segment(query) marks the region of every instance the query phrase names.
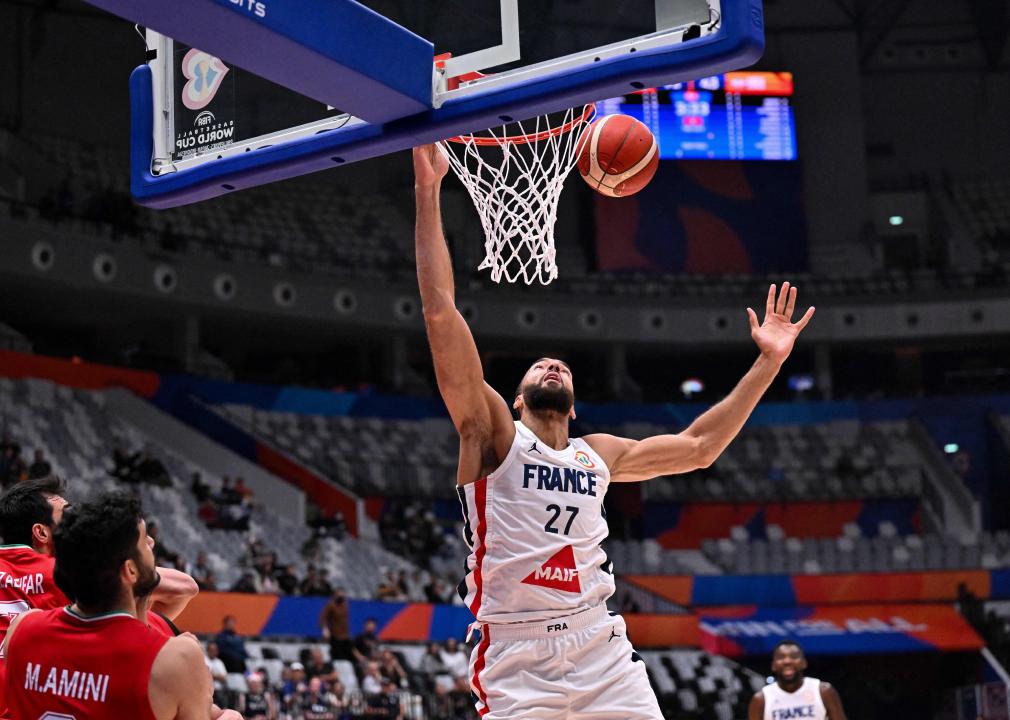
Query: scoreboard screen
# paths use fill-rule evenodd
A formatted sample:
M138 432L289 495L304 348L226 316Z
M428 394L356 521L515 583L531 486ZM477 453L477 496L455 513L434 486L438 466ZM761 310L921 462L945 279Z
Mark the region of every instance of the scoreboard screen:
M597 103L598 117L613 114L626 114L641 120L657 137L661 159L701 159L789 161L797 159L793 109L791 103L793 92L793 76L786 72L733 72L689 82L648 89Z

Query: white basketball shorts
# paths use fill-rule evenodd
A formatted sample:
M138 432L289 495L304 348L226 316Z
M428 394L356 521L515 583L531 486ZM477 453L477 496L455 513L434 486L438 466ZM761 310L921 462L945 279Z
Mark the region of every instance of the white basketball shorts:
M481 640L472 652L470 664L470 685L477 700L476 707L482 720L662 720L662 715L647 676L645 665L628 640L625 622L620 615L608 612L605 604L577 614L552 620L510 624L480 624Z

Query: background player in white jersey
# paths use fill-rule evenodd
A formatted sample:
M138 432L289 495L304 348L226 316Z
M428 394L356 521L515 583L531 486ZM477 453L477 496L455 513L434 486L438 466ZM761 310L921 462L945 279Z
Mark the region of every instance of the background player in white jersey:
M786 283L779 294L770 287L764 323L748 308L752 336L761 352L756 362L731 393L682 432L638 441L602 434L569 439L569 420L575 417L572 369L558 359L541 358L526 372L512 405L520 417L514 422L507 402L484 381L480 358L468 326L456 307L450 258L440 223L440 187L449 165L435 146L425 146L414 150L417 209L416 240L417 276L439 389L461 439L457 483L466 521L466 539L472 550L460 592L478 622L482 638L471 658L470 680L482 718L659 720L662 716L641 660L628 641L623 619L607 611L605 601L615 591L611 568L600 545L608 534L601 503L610 482L641 481L709 466L734 438L778 372L814 311L811 307L796 324L791 321L798 293Z
M837 690L828 683L803 675L808 665L802 647L793 640L780 642L773 650L771 669L775 682L766 686L754 695L748 708L748 720L847 720Z

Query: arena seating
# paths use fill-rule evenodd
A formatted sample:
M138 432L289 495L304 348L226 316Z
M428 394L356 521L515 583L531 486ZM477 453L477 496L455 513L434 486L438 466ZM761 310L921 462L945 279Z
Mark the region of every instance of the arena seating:
M655 482L644 485L649 500L722 500L729 497L739 500L779 499L800 500L879 497L915 497L921 494L920 471L923 461L908 438L908 428L905 422L859 423L851 420L815 425L788 425L746 429L710 470L677 477L676 482ZM433 497L452 497L458 445L456 435L447 419L428 419L417 421L312 416L264 411L238 405L222 405L216 409L237 424L362 495ZM639 438L672 430L667 427L636 423L613 428L591 428Z
M949 186L950 195L956 207L969 230L980 244L981 248L991 263L1010 264L1010 179L953 182Z
M221 405L216 409L227 418L301 461L309 464L360 495L432 497L455 497L453 482L458 454L458 438L448 420L437 418L415 421L313 416L264 411L237 405Z
M642 651L652 684L660 696L667 718L682 720L693 718L711 718L727 720L744 716L751 696L764 685L764 678L728 659L692 650ZM275 689L279 686L290 663L303 662L312 649L318 649L329 661L329 645L260 640L246 643L250 668L262 671ZM427 676L421 669L421 661L426 649L424 645L394 644L386 645L398 658L410 677L413 690L430 687L439 682L452 680L447 677L438 679ZM360 692L359 677L352 662L337 659L333 668L354 699ZM401 694L401 707L416 708L421 701L414 692L406 691ZM245 679L238 675L230 679L234 689L242 691ZM407 718L424 717L407 713Z
M199 552L206 552L220 588L230 587L243 572L241 561L249 538L261 538L277 554L280 565L294 565L299 576L303 576L308 564L298 552L313 531L305 525L295 524L265 507L254 507L248 532L208 528L197 517L197 503L187 484L193 472L201 470L185 460L151 444L147 438L106 410L102 393L76 390L40 380L12 380L0 377L0 436L17 443L28 454L42 448L56 473L68 480L68 492L72 500L80 500L106 490L124 489L124 484L109 476L113 449L118 446L129 450L144 449L164 465L172 485L137 484L148 516L157 521L163 543L192 563ZM316 565L327 570L330 584L344 586L351 597L372 598L375 590L375 568L415 570L409 562L381 548L376 542L353 538L338 541L329 536L321 540Z
M729 574L807 574L845 572L889 572L983 568L989 569L1010 567L1010 534L1005 531L956 538L932 534L899 536L892 524L884 522L876 536L871 538L863 537L855 524L849 524L844 535L836 538L788 538L770 525L767 539L749 539L744 528L736 527L731 530L731 537L702 543L702 550L709 559Z
M212 203L197 204L166 211L153 211L131 206L129 227L118 228L154 249L182 251L223 259L293 267L305 271L326 270L337 273L353 270L355 275L384 277L391 267L405 267L412 255L412 229L384 197L351 192L340 186L298 182L221 198ZM64 170L64 184L71 199L70 215L90 221L85 226L102 234L115 233L124 217L102 206L97 217L94 203L106 201L109 195L126 198L128 191L128 158L109 149L86 145L62 138L47 136L27 139L42 161Z
M127 157L112 150L53 136L29 136L24 141L37 152L41 164L63 171L72 202L61 218L80 223L82 229L102 235L125 236L154 249L249 263L282 266L305 271L379 279L412 275L412 226L388 196L349 191L341 186L304 182L289 183L162 212L130 206L125 229L120 215L96 223L89 205L101 194L111 193L120 201L128 195ZM565 244L558 249L566 271L555 286L570 292L623 297L760 298L769 283L781 278L731 274L708 275L593 272L583 249ZM925 268L913 271L889 270L875 273L833 272L829 275L794 273L792 279L811 298L869 296L971 291L987 282L985 274ZM950 193L978 239L1009 259L1010 181L954 183ZM47 189L36 188L29 194L43 197ZM502 292L516 292L516 288L502 287ZM29 210L26 214L36 218L39 213Z

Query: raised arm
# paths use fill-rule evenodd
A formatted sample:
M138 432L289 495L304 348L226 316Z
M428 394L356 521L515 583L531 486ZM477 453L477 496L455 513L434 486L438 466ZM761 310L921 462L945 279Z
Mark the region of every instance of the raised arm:
M440 213L441 182L448 169L448 162L435 145L414 148L415 189L417 206L415 243L417 275L427 334L432 353L439 390L461 439L459 479L461 483L472 482L497 464L507 453L515 431L508 408L501 396L485 383L480 358L468 325L456 308L454 282L450 257L442 229Z
M170 639L159 652L152 667L148 684L150 704L157 720L209 720L220 717L212 701L213 687L209 670L204 662L202 649L195 638L184 635Z
M791 321L798 291L786 282L776 300L776 285L770 287L767 300L765 321L760 325L754 310L747 308L752 336L762 354L729 395L696 419L689 427L679 434L659 435L639 441L602 434L589 435L585 439L610 467L612 481L620 482L643 481L659 476L683 473L710 466L736 436L778 373L782 365L791 352L797 337L813 315L814 307L810 308L797 323Z
M151 609L174 621L179 616L189 603L199 592L199 588L195 580L187 574L175 569L158 567L160 581L151 598Z

